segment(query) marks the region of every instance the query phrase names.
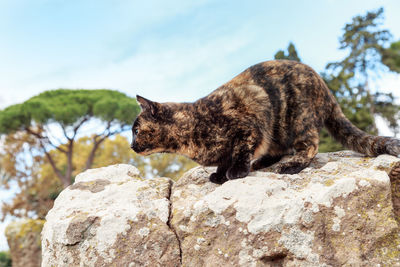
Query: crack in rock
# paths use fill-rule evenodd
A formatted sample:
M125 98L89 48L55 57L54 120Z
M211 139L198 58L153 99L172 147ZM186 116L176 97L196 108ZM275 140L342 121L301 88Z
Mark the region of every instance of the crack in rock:
M172 210L172 203L171 199L173 182L172 180L171 183L169 185L168 197L167 198L169 202L169 215L167 223L166 223L169 228L174 234L176 238L178 243L179 253L179 259L181 266L182 264L182 254L181 241L178 235L176 230L171 223L172 217L173 217Z

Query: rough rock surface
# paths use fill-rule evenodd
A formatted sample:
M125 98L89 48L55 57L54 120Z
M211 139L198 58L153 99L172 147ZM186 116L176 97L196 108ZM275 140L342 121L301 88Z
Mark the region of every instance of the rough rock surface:
M107 167L89 170L77 176L74 184L63 191L56 200L53 208L47 215L45 225L42 232L43 258L42 266L179 266L180 254L178 242L175 234L167 224L169 217L169 199L171 184L171 180L164 178L160 178L153 180L142 180L137 169L129 165L120 164Z
M61 193L48 216L43 232L43 266L236 266L400 266L400 230L399 225L400 211L395 209L400 208L400 158L384 155L371 159L348 151L335 153L319 154L310 167L295 175L279 175L265 171L251 173L247 178L229 181L221 185L211 184L207 178L215 169L199 167L190 170L175 184L165 177L147 181L140 178L136 169L127 165L117 165L88 171L78 176L75 183Z
M41 243L40 234L43 227L44 221L42 220L34 220L30 219L10 223L6 228L5 233L10 248L10 252L12 260L12 267L39 267L41 264Z
M398 223L395 219L392 206L390 182L388 174L400 159L391 156L383 155L376 158L364 158L352 152L338 152L340 153L319 154L311 167L304 170L299 175L280 175L257 171L244 179L229 181L221 186L214 185L208 182L207 178L213 169L197 168L188 172L174 185L171 200L173 204L171 224L175 229L180 240L183 266L380 266L400 266L400 233Z

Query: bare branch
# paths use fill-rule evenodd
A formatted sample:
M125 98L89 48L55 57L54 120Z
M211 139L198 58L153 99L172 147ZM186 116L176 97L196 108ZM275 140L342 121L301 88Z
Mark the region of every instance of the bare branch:
M61 181L62 182L64 187L66 187L71 184L69 183L71 182L67 181L66 177L62 175L61 171L58 169L50 153L46 150L44 145L43 142L40 142L40 145L48 160L52 168L57 176Z
M90 117L88 116L84 116L80 122L73 128L74 135L73 135L72 139L74 139L78 131L78 130L83 124L84 123L89 120Z
M93 138L93 146L88 157L85 165L85 169L84 170L90 169L92 165L94 160L95 154L100 145L107 137L106 135L102 136L99 140L100 135L95 135Z
M66 130L66 128L62 125L61 124L61 128L65 137L68 138L66 139L70 141L74 138L70 138L67 133Z
M54 144L51 140L55 140L56 142L55 144L61 145L62 144L66 141L62 140L61 140L52 134L52 129L51 131L47 125L42 126L44 127L44 132L46 133L46 137L50 140L49 141Z
M43 136L41 133L37 132L36 132L28 127L26 127L25 130L30 134L38 138L41 142L45 141L46 143L47 144L58 150L63 153L67 153L67 151L59 146L57 146L51 142L51 141L47 136Z

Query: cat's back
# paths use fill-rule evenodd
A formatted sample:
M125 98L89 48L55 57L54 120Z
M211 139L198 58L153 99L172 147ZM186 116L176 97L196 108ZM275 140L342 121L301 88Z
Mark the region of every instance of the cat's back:
M228 82L223 85L209 95L210 97L228 96L233 95L242 98L263 98L267 97L271 102L291 102L295 101L306 102L310 102L318 108L330 103L334 100L322 78L309 66L299 62L288 60L272 60L259 63L248 68Z
M319 125L323 122L330 113L336 101L321 77L310 67L306 65L295 61L285 60L273 60L259 63L250 67L220 87L204 98L200 100L201 106L207 106L211 113L216 116L228 114L235 117L250 118L248 117L256 118L257 121L263 121L266 116L275 124L274 128L283 128L286 132L297 123L297 120L301 121L306 118L316 118L315 123Z
M286 60L272 60L259 63L250 67L235 77L227 83L232 86L250 84L260 85L264 87L270 86L275 87L286 87L294 86L303 88L308 87L320 87L322 79L312 68L305 64L296 61Z

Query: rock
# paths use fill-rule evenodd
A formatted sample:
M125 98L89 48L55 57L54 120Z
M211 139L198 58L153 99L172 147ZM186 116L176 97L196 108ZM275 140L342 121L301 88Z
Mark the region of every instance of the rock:
M352 152L338 152L340 153L319 154L310 167L296 175L281 175L265 172L254 172L244 179L228 181L221 186L211 184L207 178L215 169L198 167L185 174L173 187L171 199L172 205L171 225L175 228L181 245L183 266L379 266L400 266L400 233L398 223L395 219L392 206L390 182L388 174L400 159L385 155L374 158L366 158Z
M12 267L39 267L41 264L41 242L40 235L44 222L43 220L37 220L30 219L26 220L23 220L10 223L5 229L5 233L8 243L12 260Z
M180 256L179 245L174 232L168 227L169 212L169 196L172 181L166 178L160 178L153 180L145 180L139 177L139 171L131 165L120 164L102 168L89 170L78 175L74 184L63 191L56 200L53 209L48 213L42 234L43 254L42 266L178 266L180 262Z
M215 168L197 167L187 172L179 181L172 185L172 181L165 178L142 180L133 166L117 165L87 171L79 175L73 185L63 191L57 199L53 208L49 213L42 233L43 251L43 266L400 266L400 245L399 210L393 210L393 203L400 205L400 158L384 155L374 158L364 157L353 152L343 151L335 153L319 154L310 167L295 175L282 175L271 173L267 170L251 173L247 178L229 181L221 185L210 183L208 178Z

